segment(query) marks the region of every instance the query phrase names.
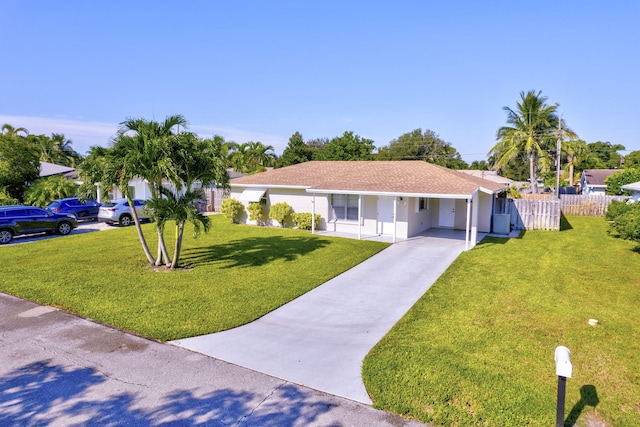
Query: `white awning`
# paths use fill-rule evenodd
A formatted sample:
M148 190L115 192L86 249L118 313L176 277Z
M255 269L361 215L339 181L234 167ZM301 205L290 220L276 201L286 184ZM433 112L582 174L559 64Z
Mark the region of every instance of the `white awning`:
M248 188L244 190L240 196L239 200L247 202L259 202L262 198L267 190L266 188Z

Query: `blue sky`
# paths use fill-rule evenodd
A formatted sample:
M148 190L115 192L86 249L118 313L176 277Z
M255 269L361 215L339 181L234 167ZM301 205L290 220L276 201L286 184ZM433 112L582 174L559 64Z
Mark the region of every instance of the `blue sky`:
M624 145L628 151L640 150L640 0L600 1L373 1L104 1L30 1L0 0L0 43L3 60L0 69L0 122L26 128L32 133L63 133L83 155L91 145L107 145L119 123L129 116L160 120L171 114L183 114L189 121L191 130L206 138L216 133L236 142L258 141L272 145L280 155L291 135L298 130L306 139L337 136L348 130L375 141L376 146L386 145L393 139L416 128L431 129L460 152L466 161L483 160L495 142L495 131L506 123L503 106L515 107L520 91L541 90L550 103L558 103L566 123L586 142L601 140Z

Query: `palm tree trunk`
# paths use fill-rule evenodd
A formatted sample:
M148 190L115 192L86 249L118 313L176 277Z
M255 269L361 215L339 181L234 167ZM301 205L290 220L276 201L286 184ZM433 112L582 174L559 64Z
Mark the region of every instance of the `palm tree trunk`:
M569 180L570 186L573 186L574 184L574 171L573 156L568 156L569 170Z
M150 251L147 243L141 228L140 221L137 212L131 199L127 197L131 212L134 219L135 226L144 252L150 265L154 265L156 261L153 257Z
M175 241L174 256L170 268L172 269L177 268L181 249L181 244L183 236L184 226L184 222L179 223L181 224L176 224L177 231L176 242Z
M164 239L163 230L159 227L157 227L158 241L158 253L156 262L156 266L159 266L163 264L168 265L170 264L169 260L170 260Z

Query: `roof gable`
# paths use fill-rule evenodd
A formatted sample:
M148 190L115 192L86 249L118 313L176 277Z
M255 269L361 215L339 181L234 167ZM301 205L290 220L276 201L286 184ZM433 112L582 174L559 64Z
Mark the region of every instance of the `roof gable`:
M311 161L234 179L230 182L231 186L251 186L303 188L320 192L340 192L394 194L470 195L479 188L492 193L506 187L504 185L487 180L463 174L453 170L422 161Z

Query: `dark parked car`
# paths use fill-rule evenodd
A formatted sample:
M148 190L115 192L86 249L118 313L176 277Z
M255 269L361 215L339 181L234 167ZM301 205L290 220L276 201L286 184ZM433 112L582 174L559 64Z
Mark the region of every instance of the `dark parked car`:
M12 205L14 206L0 206L0 244L9 243L15 235L37 233L45 232L50 234L55 233L62 235L67 235L78 225L75 216L66 214L57 214L44 209L30 206Z
M48 210L55 213L73 214L78 219L86 219L97 220L100 204L94 200L87 200L85 203L75 196L74 198L57 199L51 202L46 208Z

